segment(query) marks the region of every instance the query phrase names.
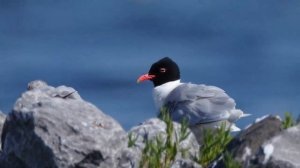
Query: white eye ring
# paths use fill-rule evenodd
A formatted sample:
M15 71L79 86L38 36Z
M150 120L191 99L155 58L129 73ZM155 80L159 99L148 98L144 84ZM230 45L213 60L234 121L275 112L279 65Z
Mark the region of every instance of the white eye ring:
M166 68L160 68L160 72L165 73L166 72Z

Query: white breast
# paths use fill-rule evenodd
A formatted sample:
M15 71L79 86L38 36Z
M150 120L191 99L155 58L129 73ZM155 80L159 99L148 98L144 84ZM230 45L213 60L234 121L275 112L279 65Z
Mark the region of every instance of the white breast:
M177 80L175 81L168 82L162 85L158 86L153 89L153 96L155 105L158 110L160 110L162 106L163 106L165 102L165 98L168 96L171 91L183 83L180 83L180 80Z

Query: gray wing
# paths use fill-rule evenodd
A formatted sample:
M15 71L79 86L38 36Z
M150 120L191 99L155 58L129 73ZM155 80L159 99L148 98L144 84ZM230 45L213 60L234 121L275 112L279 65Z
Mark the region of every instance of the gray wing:
M179 122L181 122L184 117L188 119L190 125L202 124L206 123L219 121L228 119L230 116L230 111L235 109L235 104L234 100L227 95L224 90L214 86L198 85L188 83L190 84L183 84L174 89L167 97L165 100L165 106L169 111L173 120Z

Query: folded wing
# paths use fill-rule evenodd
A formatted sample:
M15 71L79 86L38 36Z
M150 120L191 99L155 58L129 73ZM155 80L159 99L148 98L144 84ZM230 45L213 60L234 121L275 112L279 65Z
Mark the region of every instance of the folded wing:
M190 125L202 124L207 123L230 119L231 115L231 111L235 111L235 101L226 94L225 91L217 87L213 86L199 85L189 83L187 84L183 84L174 89L167 97L164 102L165 106L169 111L174 121L180 122L184 117L188 119Z

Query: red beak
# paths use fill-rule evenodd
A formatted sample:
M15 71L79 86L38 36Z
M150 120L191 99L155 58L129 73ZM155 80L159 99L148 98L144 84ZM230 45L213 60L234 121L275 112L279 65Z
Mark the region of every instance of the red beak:
M154 76L156 75L143 74L145 75L141 75L137 80L137 84L138 83L142 82L146 80L151 80L156 77Z

